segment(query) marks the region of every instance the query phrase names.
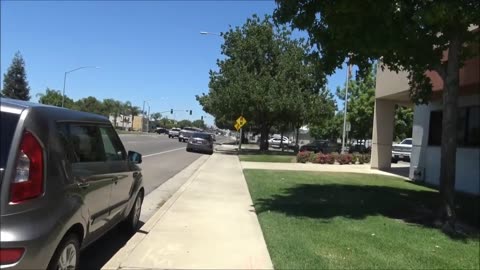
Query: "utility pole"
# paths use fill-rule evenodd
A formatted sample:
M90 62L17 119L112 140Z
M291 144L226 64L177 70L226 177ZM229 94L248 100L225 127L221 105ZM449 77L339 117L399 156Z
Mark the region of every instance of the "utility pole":
M150 106L148 103L148 107L147 122L147 133L149 132L150 118Z
M343 126L342 145L342 153L344 153L346 152L345 148L346 130L347 114L348 96L348 91L350 74L351 66L352 65L348 64L347 73L345 97L344 108L344 117Z

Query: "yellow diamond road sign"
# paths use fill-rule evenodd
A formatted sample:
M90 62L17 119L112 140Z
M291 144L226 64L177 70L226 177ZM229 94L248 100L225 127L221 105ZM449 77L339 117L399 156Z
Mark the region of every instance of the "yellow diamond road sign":
M240 116L236 121L236 123L240 125L240 128L244 126L247 122L247 120L242 116Z
M234 126L237 131L242 127L237 123L236 122Z

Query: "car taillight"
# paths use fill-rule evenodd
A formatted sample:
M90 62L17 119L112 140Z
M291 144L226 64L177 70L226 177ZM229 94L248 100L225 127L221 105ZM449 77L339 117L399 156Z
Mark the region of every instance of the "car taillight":
M11 184L10 203L14 204L40 196L43 192L43 170L44 166L43 155L43 150L37 139L29 132L24 132L17 157L16 166L16 173Z
M0 265L6 265L15 263L19 261L22 256L24 252L24 249L22 248L9 248L5 249L0 249Z

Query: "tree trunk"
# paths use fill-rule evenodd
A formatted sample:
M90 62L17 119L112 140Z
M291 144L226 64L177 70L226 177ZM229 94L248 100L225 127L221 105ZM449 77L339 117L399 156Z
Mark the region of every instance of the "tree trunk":
M296 139L295 146L295 152L298 153L299 149L299 131L300 127L297 127L296 130L296 136L295 141Z
M462 45L458 37L453 37L450 42L448 54L448 60L445 72L439 72L443 74L444 87L443 92L443 108L442 131L441 160L440 183L440 193L442 197L443 209L443 216L446 220L445 225L450 226L450 229L454 229L456 218L454 201L455 191L456 158L457 138L457 108L459 85L459 71L460 67L459 62L459 52Z
M268 149L268 141L269 127L265 125L262 125L261 129L260 146L260 150L263 151L267 151Z
M133 132L134 122L134 116L132 113L131 117L132 123L131 124L131 128ZM142 120L142 130L141 130L143 133L143 117Z

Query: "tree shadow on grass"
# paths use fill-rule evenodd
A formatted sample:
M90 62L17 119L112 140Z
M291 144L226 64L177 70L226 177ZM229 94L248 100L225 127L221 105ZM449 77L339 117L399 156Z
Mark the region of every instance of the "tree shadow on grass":
M316 218L327 220L337 217L343 217L351 219L363 219L369 216L381 215L389 218L402 220L409 223L432 228L436 228L435 223L436 218L435 209L438 209L439 193L432 191L419 191L381 186L342 185L334 184L321 185L309 184L301 184L285 190L283 193L266 198L254 200L257 213L271 211L283 213L289 216ZM472 237L479 237L476 233L472 234L446 233L453 239L465 240Z

